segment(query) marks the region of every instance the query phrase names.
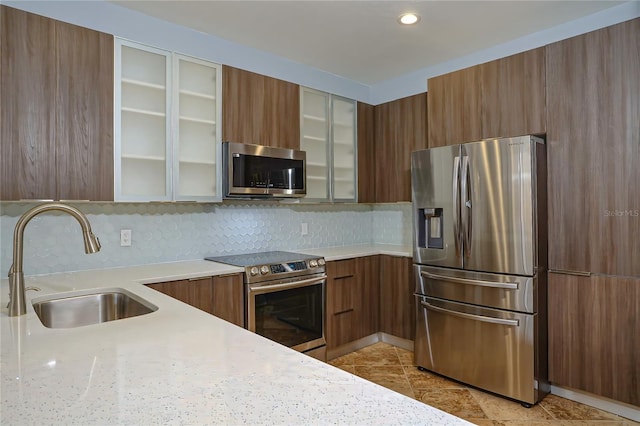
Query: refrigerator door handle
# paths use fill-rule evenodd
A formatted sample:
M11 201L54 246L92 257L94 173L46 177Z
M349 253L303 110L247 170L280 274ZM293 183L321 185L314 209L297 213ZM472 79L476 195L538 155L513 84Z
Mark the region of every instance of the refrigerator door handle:
M421 305L423 305L426 309L431 310L449 315L455 316L466 319L483 322L517 327L519 326L519 320L497 318L471 314L455 311L439 307L432 305L425 301L421 301Z
M445 276L424 271L421 271L421 275L426 278L446 280L446 281L451 282L462 284L474 285L488 287L508 289L516 290L520 287L517 282L496 282L477 280L448 276Z
M460 181L459 177L460 163L460 156L455 156L453 164L453 186L452 190L453 200L453 230L454 236L456 257L461 257L461 240L460 217Z
M471 240L472 220L472 216L471 212L472 204L470 195L472 188L471 189L470 174L469 157L465 155L462 158L462 175L460 180L461 182L461 203L462 233L464 252L465 257L470 257L471 251Z

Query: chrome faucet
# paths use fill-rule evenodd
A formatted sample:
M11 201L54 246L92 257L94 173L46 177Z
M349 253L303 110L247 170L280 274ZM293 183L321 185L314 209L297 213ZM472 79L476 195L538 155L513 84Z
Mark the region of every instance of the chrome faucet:
M19 219L15 227L13 239L13 263L9 271L9 283L10 291L8 309L9 307L9 316L20 316L26 313L25 293L23 267L23 241L24 231L27 224L32 218L41 213L48 211L61 211L69 214L75 218L79 223L82 229L86 254L99 252L101 246L98 239L92 232L90 224L85 215L77 209L71 206L60 203L46 203L32 208L23 214Z

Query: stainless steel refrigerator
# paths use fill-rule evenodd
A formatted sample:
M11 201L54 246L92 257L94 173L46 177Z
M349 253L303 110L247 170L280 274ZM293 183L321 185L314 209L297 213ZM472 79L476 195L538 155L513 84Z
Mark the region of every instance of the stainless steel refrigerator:
M412 152L412 194L417 321L415 344L415 361L418 366L470 385L519 401L526 406L534 404L548 394L547 365L546 299L547 234L546 223L546 158L544 140L533 136L494 139Z

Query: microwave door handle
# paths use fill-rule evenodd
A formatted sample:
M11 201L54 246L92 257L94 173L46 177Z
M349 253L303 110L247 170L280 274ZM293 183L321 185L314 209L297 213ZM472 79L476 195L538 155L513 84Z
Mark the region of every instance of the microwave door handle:
M453 229L456 257L459 258L461 254L461 240L460 217L460 181L459 177L460 163L460 156L455 156L453 163L453 185L452 189L453 203Z

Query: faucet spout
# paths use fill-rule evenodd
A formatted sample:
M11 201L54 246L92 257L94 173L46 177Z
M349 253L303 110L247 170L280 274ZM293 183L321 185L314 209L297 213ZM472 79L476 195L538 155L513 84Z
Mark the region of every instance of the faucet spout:
M89 222L85 215L74 207L60 203L46 203L32 208L23 214L19 219L15 226L13 239L13 263L9 271L10 298L8 307L9 309L9 316L17 316L24 315L26 311L23 265L23 247L24 231L28 222L34 217L41 213L48 211L60 211L68 214L74 217L79 223L82 229L85 251L87 254L99 252L101 246L98 239L93 233Z

